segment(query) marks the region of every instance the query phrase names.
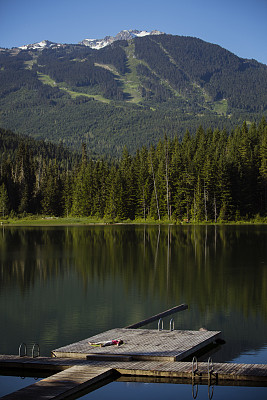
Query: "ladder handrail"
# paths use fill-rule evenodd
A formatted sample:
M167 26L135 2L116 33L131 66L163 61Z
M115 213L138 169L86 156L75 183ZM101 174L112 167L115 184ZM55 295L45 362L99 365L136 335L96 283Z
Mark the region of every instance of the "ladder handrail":
M34 342L32 349L32 358L39 357L40 355L40 348L39 344L35 343ZM35 347L37 347L37 354L36 356L34 355Z
M22 357L27 356L27 347L26 343L22 342L19 347L19 357ZM21 351L23 345L24 347L24 355L21 355Z
M170 331L174 331L174 320L175 319L171 318L170 323Z
M163 330L163 320L161 317L158 321L158 331ZM160 329L160 325L161 323L161 327Z
M193 379L195 375L198 371L198 361L196 356L194 356L192 360L192 379ZM196 367L194 370L194 366L196 363Z

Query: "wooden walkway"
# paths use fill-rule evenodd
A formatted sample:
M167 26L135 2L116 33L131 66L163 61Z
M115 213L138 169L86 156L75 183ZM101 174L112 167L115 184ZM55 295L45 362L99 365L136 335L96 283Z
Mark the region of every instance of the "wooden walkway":
M140 376L181 378L192 379L192 362L169 362L147 361L96 361L81 359L68 358L40 357L33 358L8 355L0 355L0 368L6 371L11 370L18 370L26 372L29 371L42 371L46 370L52 373L59 371L72 370L73 367L86 368L86 371L102 369L111 369L117 371L120 375L129 376ZM217 378L218 382L225 380L234 381L246 381L265 382L267 385L267 364L249 364L227 363L213 363L214 372L211 378ZM198 372L195 376L195 380L208 379L208 362L198 362Z
M96 367L92 368L89 366L72 366L66 370L55 374L34 384L2 397L2 399L11 400L27 399L28 400L45 399L43 400L52 399L64 399L74 395L82 395L85 390L87 393L113 381L116 376L116 372L110 368Z
M18 369L26 371L41 371L47 370L53 372L66 370L74 366L96 368L107 368L114 369L124 375L155 376L185 378L192 378L192 362L167 362L137 361L133 362L111 361L90 361L83 359L44 357L31 358L29 357L21 357L9 355L0 355L0 369L13 370ZM217 374L219 380L246 380L263 381L267 383L267 364L249 364L227 363L213 363L215 373ZM208 366L208 362L198 362L198 374L195 379L207 376Z
M102 359L123 360L128 361L132 360L153 361L178 361L185 358L220 338L221 332L216 331L163 330L159 331L154 329L138 329L121 328L110 330L81 341L53 350L52 354L57 357L68 357L93 359L104 360ZM92 343L102 343L117 339L122 339L124 343L120 346L113 345L104 347L96 347L89 344Z
M23 371L26 376L28 371L50 371L53 375L25 388L11 394L5 396L1 399L9 400L44 399L65 399L74 394L80 395L96 389L116 379L121 376L126 380L131 380L136 377L140 381L145 381L149 378L157 381L160 379L172 379L172 383L180 383L185 380L192 382L192 362L144 361L95 361L83 359L66 358L44 357L31 358L29 357L7 356L2 355L0 358L0 368L4 369L5 373L9 370ZM194 377L194 382L204 384L210 382L214 384L221 385L229 384L267 386L267 365L261 364L213 363L213 372L209 377L208 372L208 363L201 361L198 365L198 370Z
M198 368L197 372L194 376L194 381L206 381L209 379L216 382L218 384L223 381L243 381L264 382L267 386L267 365L263 364L248 364L226 363L213 363L213 371L211 375L208 374L208 362L202 362L198 364ZM122 375L159 377L170 378L177 378L192 379L192 362L177 362L173 363L169 362L164 363L154 362L133 362L129 363L122 363L118 365L113 364L113 368Z

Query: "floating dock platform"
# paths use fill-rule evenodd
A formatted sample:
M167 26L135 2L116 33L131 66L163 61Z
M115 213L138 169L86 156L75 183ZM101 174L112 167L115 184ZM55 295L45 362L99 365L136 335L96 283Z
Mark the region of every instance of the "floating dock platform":
M179 330L166 330L138 329L120 328L110 330L81 341L62 347L52 351L52 355L56 357L82 358L100 360L122 360L129 361L133 360L140 361L179 361L195 353L202 348L214 342L220 338L221 331L201 331ZM104 346L90 345L90 343L100 344L119 339L124 342L119 346L115 345Z
M34 384L1 398L7 400L54 399L60 400L82 395L118 379L129 381L136 380L144 382L148 381L182 383L186 380L192 384L208 384L225 385L229 384L267 386L267 365L261 364L213 363L211 361L198 363L194 356L192 362L181 361L220 339L221 331L160 330L144 329L135 329L162 317L187 309L188 305L180 305L136 324L123 328L113 329L78 342L52 350L52 357L37 357L0 355L0 368L5 371L17 372L21 376L46 371L50 376ZM113 341L121 341L119 346Z

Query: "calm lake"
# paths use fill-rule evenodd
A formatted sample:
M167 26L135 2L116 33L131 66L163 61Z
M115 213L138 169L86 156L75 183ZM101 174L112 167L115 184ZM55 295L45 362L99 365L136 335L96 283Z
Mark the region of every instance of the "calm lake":
M202 327L212 330L221 330L225 343L212 356L213 361L249 363L267 363L267 226L164 226L121 225L113 226L29 227L0 227L0 354L18 354L19 343L26 342L30 349L33 343L38 343L42 356L48 356L53 349L81 340L103 331L117 327L124 327L182 303L187 303L190 309L174 315L175 329L188 329L197 330ZM87 399L121 398L136 399L171 397L192 398L192 385L115 382L83 397ZM267 388L214 387L213 399L232 399L267 398ZM16 378L1 376L0 381L0 397L17 387ZM199 388L198 399L208 399L207 385ZM164 319L164 328L169 329L170 316ZM157 322L146 327L157 328ZM210 354L199 359L206 360Z

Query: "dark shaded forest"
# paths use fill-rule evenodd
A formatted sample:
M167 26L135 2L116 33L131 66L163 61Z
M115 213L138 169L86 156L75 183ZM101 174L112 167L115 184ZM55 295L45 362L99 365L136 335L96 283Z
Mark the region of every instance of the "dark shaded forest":
M121 159L106 160L88 157L86 145L82 146L82 157L71 153L63 148L30 139L26 141L6 130L0 129L1 168L0 173L0 213L1 217L30 214L40 214L54 216L92 216L113 221L123 221L141 219L200 222L219 222L266 217L267 203L267 124L264 118L258 125L254 124L238 126L228 134L226 130L210 129L204 130L201 125L192 136L187 130L182 139L165 137L154 146L142 147L132 156L125 147Z
M266 93L267 89L266 72L266 66L254 60L242 59L217 45L211 44L199 39L189 37L166 35L161 35L157 36L150 36L135 39L135 53L138 58L145 60L152 70L171 83L172 87L177 89L184 95L189 98L197 98L196 85L192 85L193 82L205 90L209 95L212 101L228 100L228 111L232 112L237 109L252 112L263 112L266 108Z

